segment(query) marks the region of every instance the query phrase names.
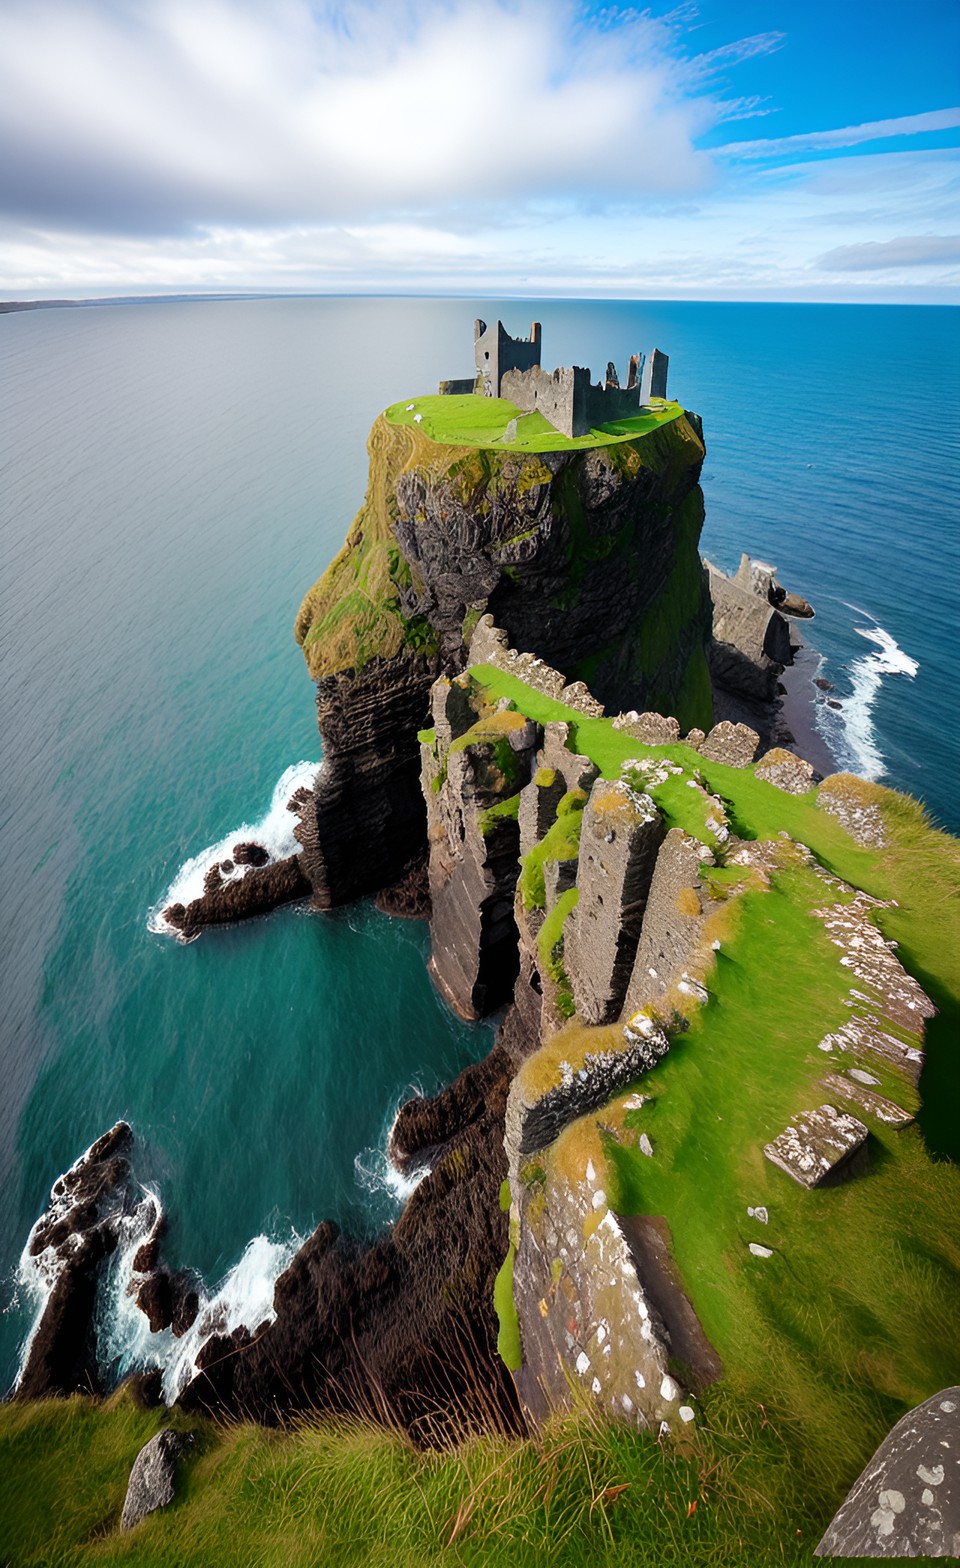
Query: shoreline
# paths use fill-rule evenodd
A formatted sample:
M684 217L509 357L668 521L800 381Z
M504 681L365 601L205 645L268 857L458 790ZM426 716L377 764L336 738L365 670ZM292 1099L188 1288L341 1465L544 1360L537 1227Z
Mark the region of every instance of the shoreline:
M779 722L792 738L790 745L824 777L841 770L841 764L832 752L817 726L816 711L821 699L814 682L823 663L823 657L804 637L796 621L791 618L789 622L792 636L799 641L792 664L785 668L780 678L784 690L779 699Z

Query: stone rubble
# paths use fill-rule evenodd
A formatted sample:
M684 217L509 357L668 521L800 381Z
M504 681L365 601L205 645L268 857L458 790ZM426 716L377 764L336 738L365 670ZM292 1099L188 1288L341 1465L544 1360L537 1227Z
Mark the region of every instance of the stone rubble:
M832 1105L823 1104L819 1108L803 1113L776 1138L763 1147L767 1158L801 1185L810 1188L860 1173L867 1163L866 1141L869 1135L865 1125L848 1113L840 1112Z

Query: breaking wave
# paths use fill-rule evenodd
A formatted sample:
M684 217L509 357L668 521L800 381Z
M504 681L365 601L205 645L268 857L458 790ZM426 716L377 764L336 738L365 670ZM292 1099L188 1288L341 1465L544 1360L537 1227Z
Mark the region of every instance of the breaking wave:
M136 1181L132 1177L110 1198L101 1216L117 1237L116 1247L107 1259L98 1282L94 1323L98 1369L103 1385L110 1389L131 1373L160 1369L164 1401L171 1405L196 1372L196 1359L210 1335L229 1335L243 1325L253 1334L275 1318L273 1299L275 1282L305 1240L291 1228L283 1237L256 1236L248 1244L239 1260L212 1289L192 1270L190 1280L200 1304L193 1325L179 1338L168 1328L155 1333L136 1301L137 1289L146 1276L134 1267L141 1248L163 1235L164 1215L159 1191ZM47 1306L65 1266L60 1245L51 1245L32 1255L30 1246L37 1229L34 1225L20 1257L12 1299L7 1309L31 1321L20 1348L16 1387L20 1381ZM68 1172L55 1185L44 1217L67 1223L75 1200ZM70 1168L73 1173L86 1162L90 1149Z
M874 706L886 676L903 675L913 680L919 669L919 663L903 650L886 630L875 621L871 626L857 625L852 630L874 645L870 651L853 660L847 672L851 687L849 695L834 699L838 706L820 705L818 709L818 725L840 766L872 781L882 780L888 768L879 744L874 723ZM850 605L857 614L873 619L868 613Z
M184 862L162 897L149 911L147 925L152 932L182 938L180 932L165 919L164 912L172 903L188 904L203 894L205 876L212 867L232 858L233 845L251 839L267 851L270 863L285 859L301 850L301 844L292 836L297 816L287 809L289 801L300 787L312 788L319 766L316 761L302 761L287 767L275 786L268 810L262 818L253 824L244 822L220 840ZM222 873L223 882L238 880L252 868L246 865L235 865L231 871Z
M205 1341L213 1335L229 1335L242 1326L252 1334L275 1319L273 1296L276 1281L305 1239L291 1231L285 1238L272 1238L260 1233L250 1241L239 1260L212 1290L198 1280L199 1308L194 1324L178 1339L170 1328L154 1333L129 1288L133 1280L133 1263L139 1243L139 1238L119 1248L108 1283L101 1289L97 1321L98 1359L110 1385L116 1384L132 1372L161 1369L164 1402L170 1406L195 1375L197 1357Z
M424 1091L421 1086L412 1083L396 1100L388 1120L381 1145L364 1149L355 1157L354 1168L356 1182L366 1196L368 1216L375 1222L388 1223L396 1219L403 1205L431 1169L428 1163L417 1164L409 1173L402 1173L392 1162L389 1155L390 1140L400 1108L411 1099L423 1095Z

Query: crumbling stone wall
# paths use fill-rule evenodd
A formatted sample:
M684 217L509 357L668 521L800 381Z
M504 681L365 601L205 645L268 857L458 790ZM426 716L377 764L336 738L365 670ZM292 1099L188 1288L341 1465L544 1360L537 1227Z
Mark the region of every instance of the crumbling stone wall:
M478 318L475 322L475 358L478 375L482 380L484 395L497 398L509 395L501 391L503 376L508 371L525 371L540 365L541 347L541 325L537 322L532 323L530 339L513 338L498 319L491 327Z

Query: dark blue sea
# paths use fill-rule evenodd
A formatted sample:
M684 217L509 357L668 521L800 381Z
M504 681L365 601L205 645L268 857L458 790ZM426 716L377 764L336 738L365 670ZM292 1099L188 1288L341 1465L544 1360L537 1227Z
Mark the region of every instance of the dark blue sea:
M320 759L311 685L291 631L301 597L338 549L365 488L365 435L380 408L471 371L473 317L502 317L515 333L543 321L545 362L604 366L656 345L670 355L670 393L703 416L707 444L705 553L732 570L742 549L777 565L782 581L817 607L808 633L839 707L817 706L816 716L837 763L922 797L940 823L960 829L953 653L958 622L960 482L960 314L950 308L319 299L110 304L0 315L0 525L2 529L2 1066L0 1146L0 1382L8 1386L37 1303L37 1280L17 1277L21 1249L57 1175L121 1116L137 1130L136 1173L168 1209L170 1261L194 1265L236 1318L269 1302L274 1274L320 1217L368 1227L391 1217L398 1199L381 1151L396 1106L414 1084L430 1091L489 1047L490 1029L456 1023L436 999L425 974L423 926L382 917L367 903L325 918L296 909L183 946L151 928L151 912L206 849L255 825L281 846L289 833L285 783ZM144 1347L121 1303L103 1338L121 1372Z

